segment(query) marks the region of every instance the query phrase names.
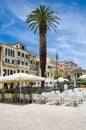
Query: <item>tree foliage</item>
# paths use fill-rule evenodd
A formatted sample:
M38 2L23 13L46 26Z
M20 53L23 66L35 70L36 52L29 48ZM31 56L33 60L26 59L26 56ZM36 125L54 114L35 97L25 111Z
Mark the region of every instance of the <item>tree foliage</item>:
M54 72L54 78L56 79L60 77L63 77L63 74L62 73L58 71L59 72L55 71Z

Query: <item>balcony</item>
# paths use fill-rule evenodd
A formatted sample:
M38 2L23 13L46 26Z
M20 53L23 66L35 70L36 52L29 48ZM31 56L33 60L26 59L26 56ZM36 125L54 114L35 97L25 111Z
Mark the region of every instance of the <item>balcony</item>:
M3 65L15 67L25 68L26 69L30 69L30 67L25 65L17 64L18 63L13 64L9 62L10 63L6 63L5 61L3 61Z
M18 67L17 66L16 64L12 64L11 62L8 63L4 61L3 60L2 64L8 66Z
M46 66L46 69L49 70L53 70L54 69L53 66Z
M29 71L32 72L37 73L37 70L30 69Z
M36 57L30 56L29 57L30 62L31 61L35 61L36 59Z
M16 65L21 68L30 69L30 67L28 66L23 65L19 64L20 65Z

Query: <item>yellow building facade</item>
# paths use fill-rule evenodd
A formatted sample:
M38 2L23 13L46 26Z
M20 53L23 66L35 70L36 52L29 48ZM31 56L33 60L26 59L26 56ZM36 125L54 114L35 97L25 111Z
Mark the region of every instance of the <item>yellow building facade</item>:
M30 52L26 51L26 45L22 43L17 43L15 44L0 44L0 74L1 76L10 75L16 73L21 73L19 72L26 73L35 75L37 74L36 63L36 57L38 57L34 54Z
M52 79L54 79L56 68L56 59L55 61L52 57L48 56L46 58L46 77Z
M45 74L46 78L50 79L54 79L56 68L56 60L55 60L51 57L50 56L46 56L46 67ZM40 61L38 57L36 60L38 63L39 65L40 63ZM41 74L40 71L40 66L39 69L39 76Z
M2 76L11 75L15 73L27 73L29 74L41 76L40 73L40 61L36 54L33 53L26 50L26 45L23 43L17 42L19 43L11 44L0 44L0 75ZM45 74L46 78L54 79L54 75L56 70L56 61L51 57L47 56L46 59L46 69Z

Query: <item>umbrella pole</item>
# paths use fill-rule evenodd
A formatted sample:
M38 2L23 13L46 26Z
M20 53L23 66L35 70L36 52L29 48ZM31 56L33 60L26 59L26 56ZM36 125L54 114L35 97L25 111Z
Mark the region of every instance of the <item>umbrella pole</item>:
M74 87L76 87L76 80L74 76Z
M20 98L19 96L20 99L20 103L21 101L21 80L20 83Z

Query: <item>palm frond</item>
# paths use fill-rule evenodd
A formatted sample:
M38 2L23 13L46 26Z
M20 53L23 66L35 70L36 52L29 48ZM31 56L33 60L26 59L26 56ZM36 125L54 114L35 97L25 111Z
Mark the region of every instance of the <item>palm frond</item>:
M40 5L40 7L35 9L35 10L31 12L31 14L27 16L25 23L27 23L29 28L32 30L34 29L35 33L37 29L37 26L39 30L39 25L38 27L39 23L44 24L42 23L46 23L47 28L46 26L46 28L50 31L50 28L54 28L52 29L56 30L58 23L59 25L59 20L61 20L58 16L58 12L54 12L54 11L49 8L51 7L47 7L44 5Z

